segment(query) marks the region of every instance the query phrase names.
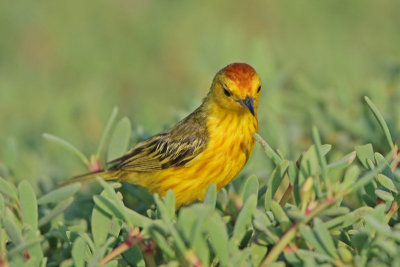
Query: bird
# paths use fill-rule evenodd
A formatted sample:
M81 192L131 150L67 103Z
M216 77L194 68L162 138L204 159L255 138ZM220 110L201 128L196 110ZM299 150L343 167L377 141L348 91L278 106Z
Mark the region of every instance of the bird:
M261 92L261 79L253 67L245 63L233 63L219 70L213 80L209 91L198 108L171 128L138 143L121 157L106 163L106 169L74 177L68 183L92 180L99 176L105 180L116 180L141 186L147 188L150 192L164 196L169 189L173 190L176 198L176 208L186 205L198 200L202 201L210 184L215 183L218 191L231 182L243 168L250 156L255 144L254 134L258 131L257 111Z

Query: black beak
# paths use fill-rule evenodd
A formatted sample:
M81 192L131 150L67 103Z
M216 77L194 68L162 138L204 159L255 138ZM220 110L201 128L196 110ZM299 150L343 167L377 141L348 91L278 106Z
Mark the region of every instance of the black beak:
M246 99L237 101L240 103L249 109L249 110L252 114L253 116L255 115L254 106L254 99L252 98L246 97Z

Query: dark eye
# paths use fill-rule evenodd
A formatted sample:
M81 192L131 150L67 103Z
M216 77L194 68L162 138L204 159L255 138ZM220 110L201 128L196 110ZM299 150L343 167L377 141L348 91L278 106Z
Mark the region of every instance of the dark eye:
M261 86L259 86L257 90L257 93L259 93L261 89Z
M232 96L231 95L231 94L227 89L223 88L224 94L228 97Z

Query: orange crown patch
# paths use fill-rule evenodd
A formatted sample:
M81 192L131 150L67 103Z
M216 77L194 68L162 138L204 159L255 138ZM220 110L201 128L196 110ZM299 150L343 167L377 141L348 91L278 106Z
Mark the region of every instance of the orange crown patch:
M256 75L256 71L250 65L243 63L235 63L228 65L223 71L224 74L230 79L236 83L239 87L244 88L248 87L250 84L254 75Z

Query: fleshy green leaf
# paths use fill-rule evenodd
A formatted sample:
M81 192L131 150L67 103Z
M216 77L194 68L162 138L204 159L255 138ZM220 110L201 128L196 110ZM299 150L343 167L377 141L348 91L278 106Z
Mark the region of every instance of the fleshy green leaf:
M248 178L244 186L243 197L243 202L245 203L248 198L253 194L257 196L258 196L258 192L259 184L258 178L254 175L252 175L252 176Z
M98 247L102 246L107 239L107 237L111 229L112 219L112 214L106 212L103 206L103 210L100 206L95 205L92 212L91 222L92 234L95 245ZM107 193L104 191L99 195L105 198L107 198Z
M377 152L374 153L375 159L378 165L381 164L385 164L385 166L382 171L382 173L390 178L395 178L395 176L392 171L390 164L390 161L386 161L388 160L381 154ZM393 162L395 160L391 159L389 159Z
M210 236L210 242L216 254L219 259L222 266L228 266L229 264L228 237L226 227L221 218L218 214L212 214L214 215L209 217L205 225L206 229Z
M117 267L118 265L118 260L113 260L111 261L106 264L105 263L105 267Z
M198 228L197 231L196 231L196 224L200 224L202 219L204 219L205 218L198 218L197 213L198 212L193 209L187 208L182 208L180 211L179 215L178 226L182 229L181 231L188 242L192 242L195 237L194 235L198 234ZM195 231L197 232L196 234Z
M400 183L399 183L388 177L382 174L378 174L377 177L377 179L381 185L395 193L399 193L398 192L400 188Z
M82 237L78 237L74 242L72 248L72 252L71 252L74 264L74 266L79 267L83 267L85 266L86 252L88 248L88 247L85 241Z
M105 256L106 252L109 247L115 240L115 238L114 237L110 237L103 245L94 252L92 256L88 261L87 267L95 267L99 265L99 261Z
M110 235L111 235L116 238L118 238L119 234L121 230L122 223L121 222L118 218L114 217L113 216L111 223L111 225L109 231Z
M107 123L102 135L96 154L96 158L98 158L102 155L105 144L107 140L108 140L112 125L113 125L118 113L118 108L116 107L114 107Z
M368 233L364 230L365 231L360 231L352 235L351 240L352 245L355 249L360 250L362 250L363 247L367 246L369 242L368 241L369 237Z
M297 249L296 253L299 257L305 261L305 266L310 266L310 264L310 263L309 259L313 259L312 264L311 266L322 266L318 264L316 264L314 260L317 260L322 262L326 261L331 263L333 264L334 263L334 259L333 259L324 253L318 253L318 252L301 249Z
M329 229L338 229L347 227L355 223L362 218L367 214L371 213L374 210L370 207L361 207L346 215L340 216L337 217L327 221L323 224Z
M7 196L11 197L13 200L17 200L18 198L17 190L14 185L4 179L5 178L0 177L0 192Z
M313 126L312 131L312 135L313 141L315 145L315 148L319 164L321 170L322 178L328 182L326 179L327 179L327 164L324 155L322 155L321 146L321 142L319 132L317 128Z
M77 183L69 185L59 188L52 191L43 196L38 199L38 204L41 205L49 203L53 203L61 201L66 199L73 195L80 190L81 186L81 184L80 183Z
M285 262L281 261L278 261L268 264L268 267L284 267L286 266Z
M268 242L272 244L276 244L279 240L279 236L272 231L270 230L272 226L272 223L266 214L257 209L254 212L254 221L253 219L254 228L264 233L268 238Z
M351 210L347 207L331 207L321 212L321 215L334 217L335 216L340 216L348 214L350 211Z
M224 188L222 188L217 194L217 203L219 203L223 208L226 204L227 206L228 200L228 194L226 189Z
M299 199L300 202L300 196L295 194L299 194L298 189L296 188L301 188L303 184L307 178L316 174L320 171L320 166L317 151L314 144L302 155L298 177L298 179L294 185L295 189L294 191L297 204ZM332 145L327 144L323 144L318 149L319 153L323 158L330 150ZM320 185L319 176L316 176L314 183L315 185L317 196L321 194L320 190L321 186Z
M368 223L370 227L372 227L378 232L388 237L392 237L393 235L393 234L389 226L390 225L385 224L381 222L373 216L371 215L367 215L365 218L366 222Z
M375 175L376 176L385 166L385 164L380 164L375 168L364 175L350 186L349 187L347 191L349 192L349 193L358 189L364 186L370 182L371 182Z
M271 210L274 215L274 216L279 223L282 229L282 231L286 231L291 225L291 223L288 217L285 212L282 208L276 201L272 200L270 204L271 204Z
M122 254L125 261L131 266L145 267L145 264L142 253L138 245L134 245L136 246L133 246Z
M215 183L211 183L207 190L206 194L204 198L204 203L210 206L210 207L215 208L216 203L217 199L217 187Z
M376 188L378 189L375 189L375 192L376 196L385 201L386 201L390 202L394 200L394 199L393 195L389 192L380 188Z
M271 209L271 202L284 177L289 166L289 162L287 160L283 160L280 165L276 167L274 171L272 173L270 178L265 196L264 204L265 208L267 211Z
M314 220L314 224L315 230L318 235L319 239L322 243L331 256L335 258L338 258L338 254L337 256L335 245L333 240L328 230L323 223L319 218L315 218Z
M112 187L105 181L99 177L96 178L96 179L104 189L104 196L98 196L96 200L96 195L94 198L95 203L99 205L100 208L105 208L104 212L105 211L115 216L123 221L127 221L125 216L126 210L121 200L116 193Z
M209 206L197 204L192 206L189 208L183 208L180 213L178 224L178 229L182 229L181 233L182 232L185 238L201 261L205 264L209 261L209 251L206 240L203 234L205 226L205 219L209 218L211 209Z
M351 263L353 259L353 256L349 249L343 246L338 248L338 253L340 257L344 263Z
M20 203L22 216L22 220L24 225L28 225L30 228L26 240L27 242L39 239L38 238L38 211L37 200L34 191L29 182L25 180L20 183L18 187ZM40 244L35 244L28 249L29 254L33 257L35 257L35 262L39 263L43 257L43 253Z
M33 240L26 242L22 243L18 245L8 252L9 257L10 256L14 256L13 255L24 251L35 245L38 245L41 241L41 239L36 239L38 240Z
M71 197L64 200L59 203L47 214L40 219L38 223L40 227L44 225L52 220L62 213L71 205L73 201L73 197Z
M305 219L305 214L299 210L295 209L290 209L286 211L288 217L293 221L301 221Z
M147 228L149 235L154 239L158 246L163 252L164 256L165 256L169 259L174 259L175 255L174 251L171 247L171 246L167 240L167 236L163 230L156 224L153 223Z
M96 247L100 247L106 240L108 235L108 231L111 223L112 218L110 214L104 214L106 213L102 210L96 205L93 210L92 212L91 223L92 234L94 242L96 246Z
M280 238L276 233L276 232L272 226L272 223L269 218L265 213L260 211L261 210L256 209L254 213L254 218L253 222L255 229L256 229L262 232L267 236L268 240L268 242L272 244L276 244L279 240Z
M305 240L319 253L325 255L327 255L327 252L314 233L314 231L308 226L301 224L299 227L299 229L300 233Z
M295 266L300 266L301 262L301 259L294 253L290 251L283 251L285 258L289 263L290 265ZM267 265L270 266L270 264Z
M1 227L1 218L5 217L4 216L5 211L5 207L4 198L2 194L0 194L0 229Z
M340 159L327 165L327 168L330 170L338 170L343 169L347 167L353 162L357 155L356 151L354 151L346 155Z
M168 212L167 213L168 217L171 219L173 219L175 216L175 195L173 190L169 189L166 194L165 199L165 205Z
M130 120L126 117L124 117L124 118L120 120L115 129L111 138L107 154L107 161L110 161L114 159L123 155L128 149L129 142L131 134L131 125Z
M44 133L43 136L46 139L60 145L77 156L85 165L88 165L89 162L86 156L79 150L74 146L68 142L54 135L46 133Z
M365 168L370 169L370 164L369 166L368 160L374 161L374 153L373 148L371 144L368 144L364 145L360 145L355 147L356 153L357 151L357 156L358 158Z
M251 248L251 257L253 265L254 266L259 266L262 260L267 252L268 248L265 246L258 244L255 242L254 241L251 245L250 250Z
M126 221L125 212L109 198L104 196L98 195L100 196L94 196L93 199L98 208L107 213L118 218L123 221Z
M178 254L182 257L185 255L186 251L186 247L184 242L182 238L177 230L174 226L171 220L168 208L167 207L157 194L155 194L154 197L157 207L158 211L160 212L161 218L164 223L165 227L167 228L171 235Z
M386 123L383 117L377 108L370 99L366 96L365 95L365 100L368 106L374 115L381 127L383 131L390 148L392 148L394 147L393 140L391 136L390 132Z
M280 165L280 164L282 161L282 159L269 145L259 134L255 133L254 136L259 143L260 143L264 150L267 156L273 161L275 165Z
M151 219L140 214L135 211L128 208L126 209L125 210L125 215L129 223L133 226L145 227L146 226L151 223Z
M23 243L23 237L22 239L21 229L18 228L12 221L7 218L3 218L3 226L6 231L7 234L12 241L17 245L19 245Z
M251 224L252 218L252 216L256 208L257 203L257 199L256 195L251 195L244 204L238 216L233 232L233 239L237 244L240 242L248 228Z
M19 192L19 196L23 223L30 226L31 228L36 230L38 226L38 215L37 202L35 194L31 185L25 180L20 183L18 188Z
M354 166L350 166L346 171L344 177L343 182L341 185L342 189L346 189L353 185L354 183L358 178L360 174L360 170L358 166L356 165L352 165Z
M299 170L294 162L291 161L289 164L288 173L287 171L288 174L290 185L292 188L294 199L296 204L299 205L301 204L300 190L299 181Z

